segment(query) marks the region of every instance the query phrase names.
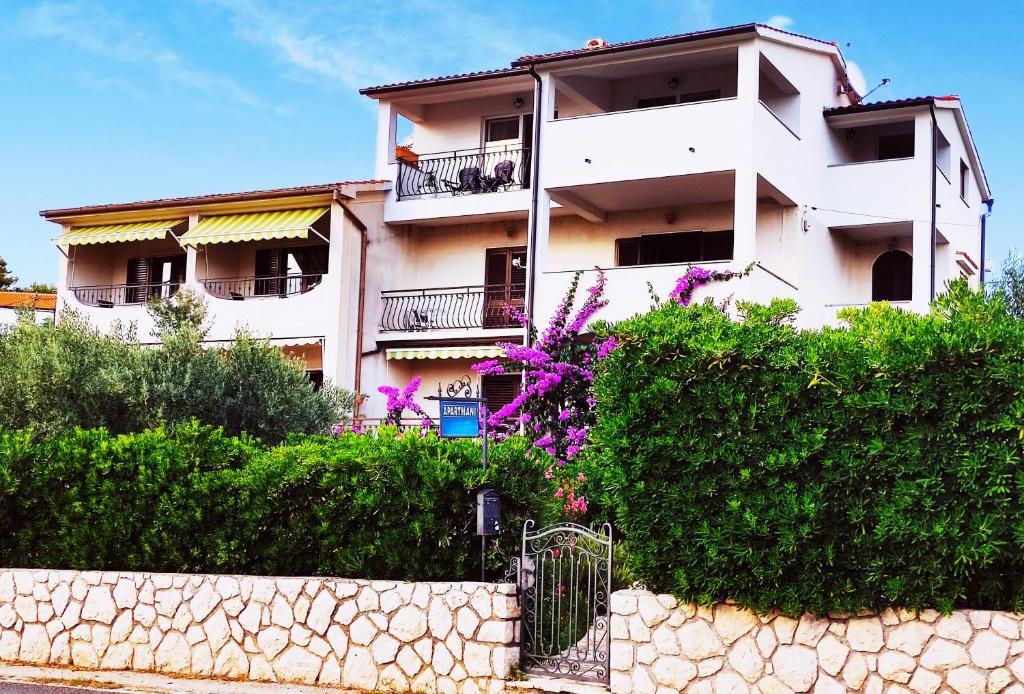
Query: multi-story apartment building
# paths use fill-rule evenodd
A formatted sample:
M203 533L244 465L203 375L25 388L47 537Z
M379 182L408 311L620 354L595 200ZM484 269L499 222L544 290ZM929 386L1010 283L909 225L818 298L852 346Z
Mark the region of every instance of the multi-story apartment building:
M606 270L610 303L600 316L614 321L649 307L649 286L664 297L690 264L752 272L740 280L704 287L697 297L761 301L790 296L802 306L805 326L833 322L839 309L882 299L921 311L948 280L964 275L975 286L982 277L984 213L992 197L959 100L952 95L863 104L837 45L754 24L612 45L595 38L578 50L522 57L507 68L362 89L379 104L374 182L45 212L64 225L61 304L80 308L99 321L142 319L135 287L147 285L148 296L179 280L202 288L216 305L215 339L223 341L240 321L294 349L316 337L325 376L373 395L378 385L422 376L429 389L468 373L473 362L496 353L496 342L525 340L524 330L507 316L506 305L521 307L541 325L554 310L575 272ZM494 406L514 394L516 377L493 377L480 384ZM254 220L298 209L312 210L286 231ZM380 417L383 398L371 397L363 412ZM76 242L78 236L116 242L113 248ZM96 224L128 227L89 232Z

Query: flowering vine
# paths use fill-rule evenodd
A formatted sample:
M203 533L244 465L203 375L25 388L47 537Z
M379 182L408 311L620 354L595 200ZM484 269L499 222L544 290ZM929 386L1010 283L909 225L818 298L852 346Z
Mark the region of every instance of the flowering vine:
M523 378L522 390L514 400L490 416L489 423L498 432L510 421L521 426L534 447L547 453L553 459L544 476L556 486L555 497L562 501L567 514L584 514L587 509L587 498L582 492L587 477L581 472L572 473L566 466L579 455L586 445L596 418L592 388L595 367L619 345L613 336L585 339L581 334L595 314L608 303L605 294L607 278L599 268L595 284L587 290L587 295L581 308L572 314L582 273L577 273L547 327L538 337L535 328L522 313L511 306L508 312L529 330L534 345L530 347L507 343L498 344L504 351L504 357L473 365L473 370L485 375L522 372ZM750 273L750 266L741 272L710 270L694 266L678 279L669 299L688 307L697 288L715 281L726 281Z
M422 427L429 427L433 424L431 419L415 399L415 394L418 390L422 382L421 377L417 376L410 380L403 390L387 385L378 387L378 391L388 397L386 406L387 412L385 423L400 426L403 415L407 409L421 418Z
M510 313L529 330L534 346L501 343L504 357L475 364L473 369L486 376L520 371L523 375L522 391L512 402L490 415L489 424L497 430L511 421L522 426L534 446L551 456L553 461L544 476L556 485L555 496L563 501L566 512L581 514L587 511L587 500L580 490L587 477L582 473L572 475L563 468L584 449L595 418L592 386L595 365L607 356L616 345L614 338L581 339L581 333L592 317L608 303L604 296L607 279L604 273L598 269L596 283L587 290L587 295L579 311L573 312L582 273L577 273L547 327L539 336L521 312L510 308Z

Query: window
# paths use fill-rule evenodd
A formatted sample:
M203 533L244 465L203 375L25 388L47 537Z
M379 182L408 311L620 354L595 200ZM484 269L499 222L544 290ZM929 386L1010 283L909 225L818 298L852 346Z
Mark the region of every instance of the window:
M970 178L970 170L966 162L961 159L960 164L960 197L966 202L968 202Z
M732 230L708 232L697 231L653 234L617 240L617 266L628 266L721 260L732 260L734 235Z
M503 375L485 375L481 377L481 390L482 396L486 402L486 406L489 413L493 413L510 403L519 395L521 387L521 376L517 374L507 374Z
M483 328L512 327L517 324L509 314L509 306L522 309L525 304L526 272L527 256L525 247L514 247L510 248L487 249L485 257L484 305Z
M907 133L888 135L883 135L878 137L878 160L884 160L906 158L912 158L914 155L914 133Z
M687 93L676 95L669 95L641 98L637 98L637 108L640 109L677 104L684 104L717 99L722 97L720 90L706 90L697 92Z
M255 269L254 296L301 294L318 285L327 271L328 261L328 245L320 245L265 249L257 250L255 258Z
M324 375L322 369L314 369L312 370L306 370L305 373L307 377L312 384L315 391L319 391L322 389L324 382Z
M176 294L180 286L185 280L186 255L180 255L130 259L127 264L125 303L140 303L157 298L168 298Z
M511 116L513 117L493 118L485 120L485 143L516 141L520 140L520 116Z
M903 251L893 250L882 254L876 260L872 268L872 301L909 301L912 297L912 285L913 265L911 255Z
M940 129L935 132L936 165L949 182L950 179L950 154L951 148L949 142Z

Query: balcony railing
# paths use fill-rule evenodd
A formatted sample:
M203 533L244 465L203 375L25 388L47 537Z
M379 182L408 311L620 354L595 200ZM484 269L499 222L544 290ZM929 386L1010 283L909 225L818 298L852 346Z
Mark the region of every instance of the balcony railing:
M219 298L239 300L268 297L285 297L305 293L322 282L323 274L293 274L273 277L253 277L218 278L201 280L207 294Z
M520 145L512 146L422 154L405 153L399 156L396 194L398 199L467 195L517 190L529 187L531 150Z
M166 298L174 296L180 288L180 283L160 283L141 285L96 285L75 287L71 289L77 301L82 304L104 308L111 308L115 306L141 304L153 299Z
M525 298L525 285L488 285L388 291L382 292L383 309L381 324L381 332L411 331L415 332L450 329L491 328L508 328L520 325L510 314L509 307L523 308Z

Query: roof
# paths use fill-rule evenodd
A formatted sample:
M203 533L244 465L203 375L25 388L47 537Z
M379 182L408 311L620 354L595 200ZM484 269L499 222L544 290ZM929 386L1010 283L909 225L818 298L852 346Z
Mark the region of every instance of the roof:
M511 63L511 67L430 78L364 88L359 93L370 96L395 91L528 74L532 65L586 56L612 53L752 33L756 33L760 30L768 30L790 37L815 42L839 51L836 43L780 29L762 23L748 23L738 25L617 43L597 48L579 48L549 53L523 56Z
M905 108L928 105L936 101L959 101L959 97L955 95L945 95L943 96L923 96L867 103L830 108L825 110L826 117L854 113L861 113L900 108Z
M352 186L385 184L390 182L385 180L367 180L363 181L347 181L305 186L278 188L232 193L211 194L187 197L166 198L153 200L44 210L39 213L43 218L58 218L72 215L111 212L129 211L219 203L235 202L300 196L329 194Z
M20 308L25 307L37 310L43 310L54 311L56 308L57 295L49 293L39 293L15 291L0 291L0 308Z
M757 23L749 23L726 27L689 32L611 44L598 48L580 48L544 54L523 56L512 62L513 66L528 65L577 57L583 55L604 54L714 38L750 33L756 33L758 29L769 29L793 37L812 41L826 45L835 46L835 42L828 42L820 39L775 28L769 25Z
M525 67L507 67L495 69L428 78L368 87L360 89L360 94L371 95L415 88L451 84L456 84L464 82L492 79L528 74L529 70Z

